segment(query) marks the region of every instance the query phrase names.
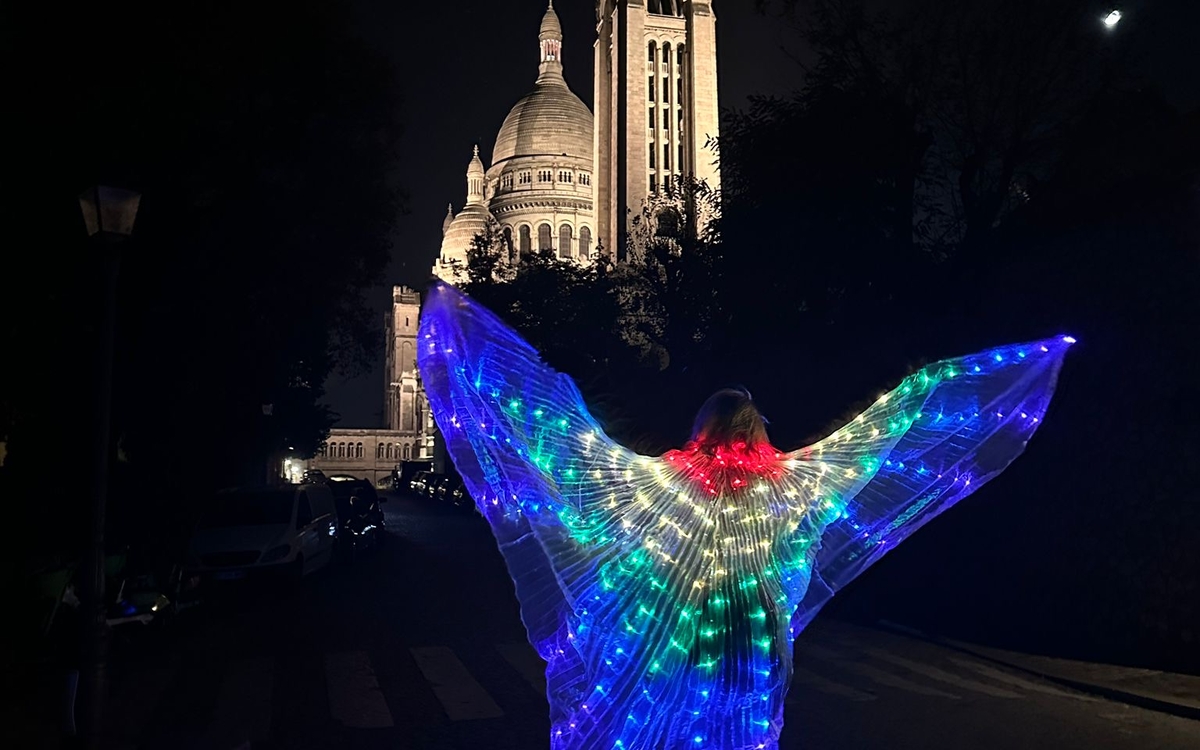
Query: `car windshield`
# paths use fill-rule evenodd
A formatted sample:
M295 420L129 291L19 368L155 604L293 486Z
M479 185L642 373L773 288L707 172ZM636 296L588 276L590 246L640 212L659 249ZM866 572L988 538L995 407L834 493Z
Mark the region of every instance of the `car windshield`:
M252 493L235 493L216 497L205 511L200 523L200 528L218 528L288 524L291 519L293 496L292 491L265 491Z

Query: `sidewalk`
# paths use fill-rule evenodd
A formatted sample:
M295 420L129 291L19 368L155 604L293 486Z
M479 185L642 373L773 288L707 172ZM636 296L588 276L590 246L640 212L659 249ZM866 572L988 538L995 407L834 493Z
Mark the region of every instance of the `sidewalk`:
M916 637L1049 680L1080 691L1182 717L1200 720L1200 676L1189 675L1019 653L954 640L922 632L894 623L881 621L877 624L883 628Z

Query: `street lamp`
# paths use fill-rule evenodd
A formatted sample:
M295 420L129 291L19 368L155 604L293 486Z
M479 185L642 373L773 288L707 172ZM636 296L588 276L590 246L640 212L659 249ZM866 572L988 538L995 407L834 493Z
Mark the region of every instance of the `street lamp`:
M1118 10L1113 9L1108 15L1104 17L1103 22L1106 28L1111 29L1115 28L1122 18L1122 13Z
M110 457L111 403L114 340L115 336L117 283L119 272L121 244L132 232L141 198L140 193L108 186L95 186L83 192L78 198L88 236L99 254L102 266L100 320L94 399L92 494L92 508L87 556L82 566L84 574L81 584L83 610L81 684L84 707L82 714L82 734L88 748L101 748L103 701L107 686L107 629L105 599L105 565L104 538Z
M104 236L119 239L127 238L132 232L141 198L140 193L108 186L95 186L83 192L78 198L89 237Z

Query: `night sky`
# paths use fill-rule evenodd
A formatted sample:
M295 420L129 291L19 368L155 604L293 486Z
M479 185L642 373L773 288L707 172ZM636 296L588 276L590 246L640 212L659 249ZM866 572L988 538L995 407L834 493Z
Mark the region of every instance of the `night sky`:
M461 210L465 197L465 169L476 142L488 167L495 135L512 106L532 88L537 74L537 34L545 0L465 0L417 3L386 0L358 0L356 27L365 42L395 65L402 90L405 133L400 155L401 183L408 194L408 212L398 218L388 286L375 294L381 316L388 305L391 282L423 288L438 251L447 202ZM752 0L724 0L714 4L718 17L718 62L722 107L741 107L754 94L783 94L801 85L804 71L793 57L806 55L801 42L782 22L754 13ZM1200 26L1200 3L1189 0L1136 0L1118 4L1125 16L1121 32L1149 40L1141 60L1144 77L1155 82L1178 105L1188 108L1200 105L1200 62L1190 38ZM565 76L572 90L591 107L595 12L593 0L558 0L556 8L564 27ZM332 377L326 400L341 416L339 427L382 427L382 340L379 363L355 378Z

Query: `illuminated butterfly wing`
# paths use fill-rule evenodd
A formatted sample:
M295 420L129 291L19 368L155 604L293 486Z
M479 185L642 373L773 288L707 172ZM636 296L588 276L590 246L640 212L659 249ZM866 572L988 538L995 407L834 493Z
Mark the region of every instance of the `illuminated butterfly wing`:
M423 310L418 336L418 364L431 409L449 453L479 511L488 520L515 584L530 642L551 665L547 670L551 694L570 694L572 683L585 680L585 664L569 644L576 601L593 586L606 563L622 552L613 532L613 510L631 499L617 478L637 460L650 461L609 440L587 409L574 382L543 363L535 350L496 316L450 285L440 284L432 290Z
M831 596L919 528L1000 473L1022 453L1028 440L1040 425L1053 394L1064 357L1074 339L1061 337L1004 347L932 364L912 375L844 427L814 445L788 455L792 478L805 497L804 519L791 541L806 553L797 556L796 565L805 568L807 589L792 619L792 631L798 634Z

